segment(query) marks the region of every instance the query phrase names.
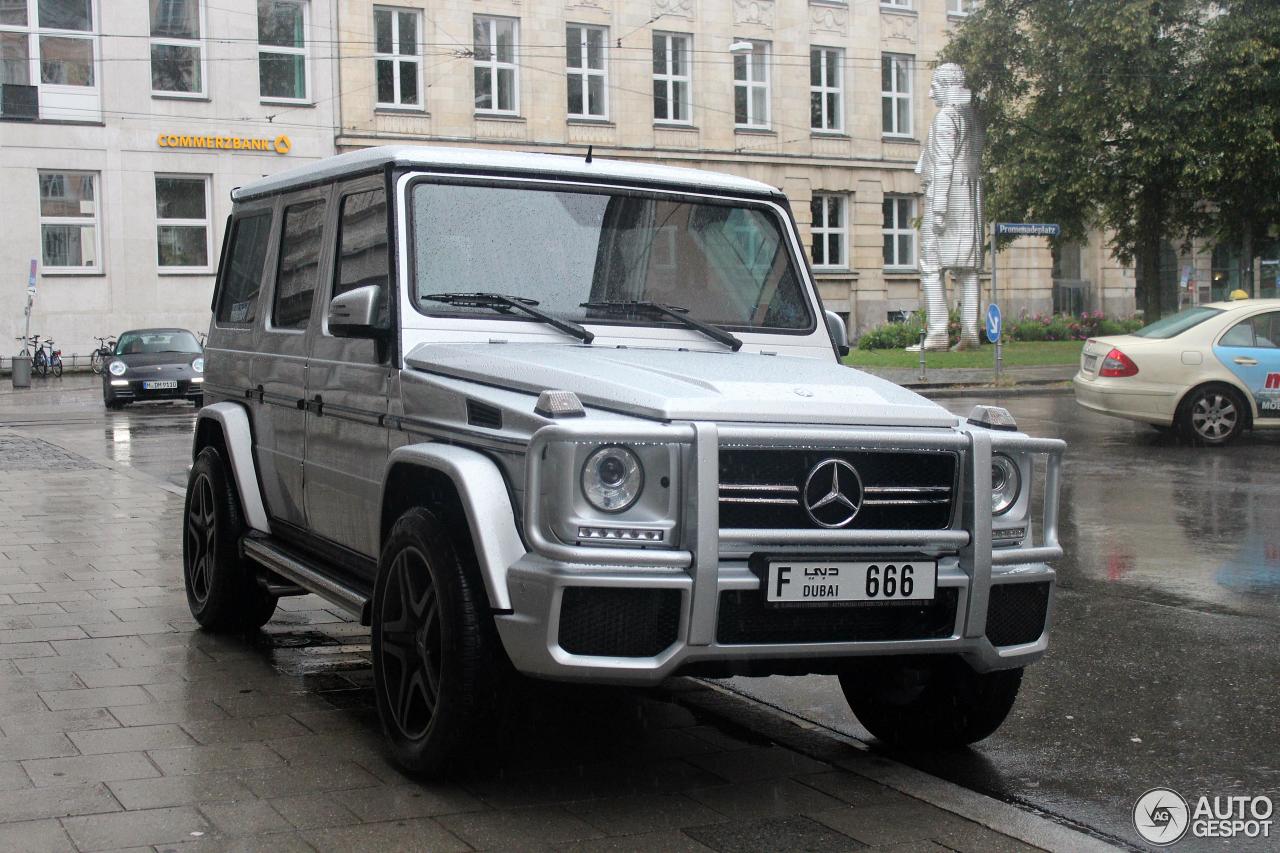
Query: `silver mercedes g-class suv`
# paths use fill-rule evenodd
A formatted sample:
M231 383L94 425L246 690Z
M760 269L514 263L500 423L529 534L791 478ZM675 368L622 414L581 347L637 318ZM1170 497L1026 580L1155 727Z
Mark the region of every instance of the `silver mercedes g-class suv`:
M894 744L955 745L982 739L998 728L1014 702L1024 667L1044 654L1052 611L1061 442L1021 435L1005 410L981 406L965 419L895 385L842 366L846 327L822 306L786 197L775 188L733 176L588 158L417 147L383 147L339 156L238 188L222 251L206 354L205 406L198 416L184 517L184 573L192 613L209 630L253 630L270 620L280 596L315 592L369 624L377 706L394 757L409 772L444 772L492 731L487 721L518 676L606 684L654 685L671 676L836 673L854 714L874 735Z

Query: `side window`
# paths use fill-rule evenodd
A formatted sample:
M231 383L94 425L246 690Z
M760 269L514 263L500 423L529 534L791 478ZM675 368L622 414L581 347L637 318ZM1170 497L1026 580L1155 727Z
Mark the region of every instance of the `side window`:
M233 224L225 268L222 272L216 315L218 323L252 323L256 315L256 308L267 250L272 217L269 211L238 218Z
M314 293L317 281L326 210L325 199L318 200L289 206L285 208L273 306L272 326L283 329L304 329L309 321Z
M336 264L333 291L335 297L358 287L373 285L386 289L389 275L387 204L384 189L379 189L344 196L341 203L339 227L339 251Z
M1254 340L1253 325L1249 319L1236 324L1220 339L1219 345L1225 347L1254 347Z
M1254 335L1255 337L1254 346L1260 348L1280 348L1280 312L1270 312L1253 318Z

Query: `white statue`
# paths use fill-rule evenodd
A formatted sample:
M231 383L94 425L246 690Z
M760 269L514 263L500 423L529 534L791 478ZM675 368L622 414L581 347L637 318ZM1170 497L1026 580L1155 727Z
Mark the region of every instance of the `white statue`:
M927 331L924 348L931 351L948 349L948 314L944 276L947 269L953 272L961 298L961 334L957 349L978 348L979 271L982 265L983 235L983 205L980 174L982 134L972 107L972 93L967 89L964 72L957 64L945 63L935 69L929 94L939 109L931 125L929 134L915 171L921 176L925 206L921 222L921 281L927 317Z

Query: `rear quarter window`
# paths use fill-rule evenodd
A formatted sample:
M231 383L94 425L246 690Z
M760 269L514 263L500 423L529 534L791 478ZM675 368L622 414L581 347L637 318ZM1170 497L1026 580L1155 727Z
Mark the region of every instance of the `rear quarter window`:
M216 315L218 323L247 324L254 322L263 274L271 225L272 214L268 211L234 219L224 268L221 276Z

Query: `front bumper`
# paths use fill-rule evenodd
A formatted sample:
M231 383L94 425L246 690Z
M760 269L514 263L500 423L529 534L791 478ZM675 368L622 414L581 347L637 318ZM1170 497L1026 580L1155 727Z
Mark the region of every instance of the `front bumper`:
M137 402L191 399L201 397L204 392L203 382L185 378L175 380L177 387L164 389L146 389L143 382L157 381L149 377L145 380L128 378L127 374L124 378L112 377L106 381L104 397L109 400ZM112 380L128 382L122 385L111 384Z
M610 440L679 442L687 445L688 516L681 550L576 546L554 541L544 533L536 498L526 513L526 535L532 550L506 572L512 611L495 616L498 631L512 663L525 674L558 680L645 685L681 672L743 673L834 671L849 657L918 654L958 654L979 672L1024 666L1044 655L1053 612L1055 573L1047 563L1062 554L1056 538L1062 442L972 428L931 434L865 430L749 430L694 424L639 428ZM956 522L946 530L818 530L748 531L719 529L717 460L720 443L775 442L776 447L799 440L821 447L925 447L940 440L963 451ZM937 594L933 602L857 603L795 609L766 607L759 577L749 568L751 554L840 553L844 559L907 554L938 561ZM992 450L1047 456L1041 546L1032 546L1030 510L1024 540L993 550L989 499L975 502L964 495L989 495ZM541 447L552 441L601 440L571 426L541 429L530 446L526 495L541 493Z

